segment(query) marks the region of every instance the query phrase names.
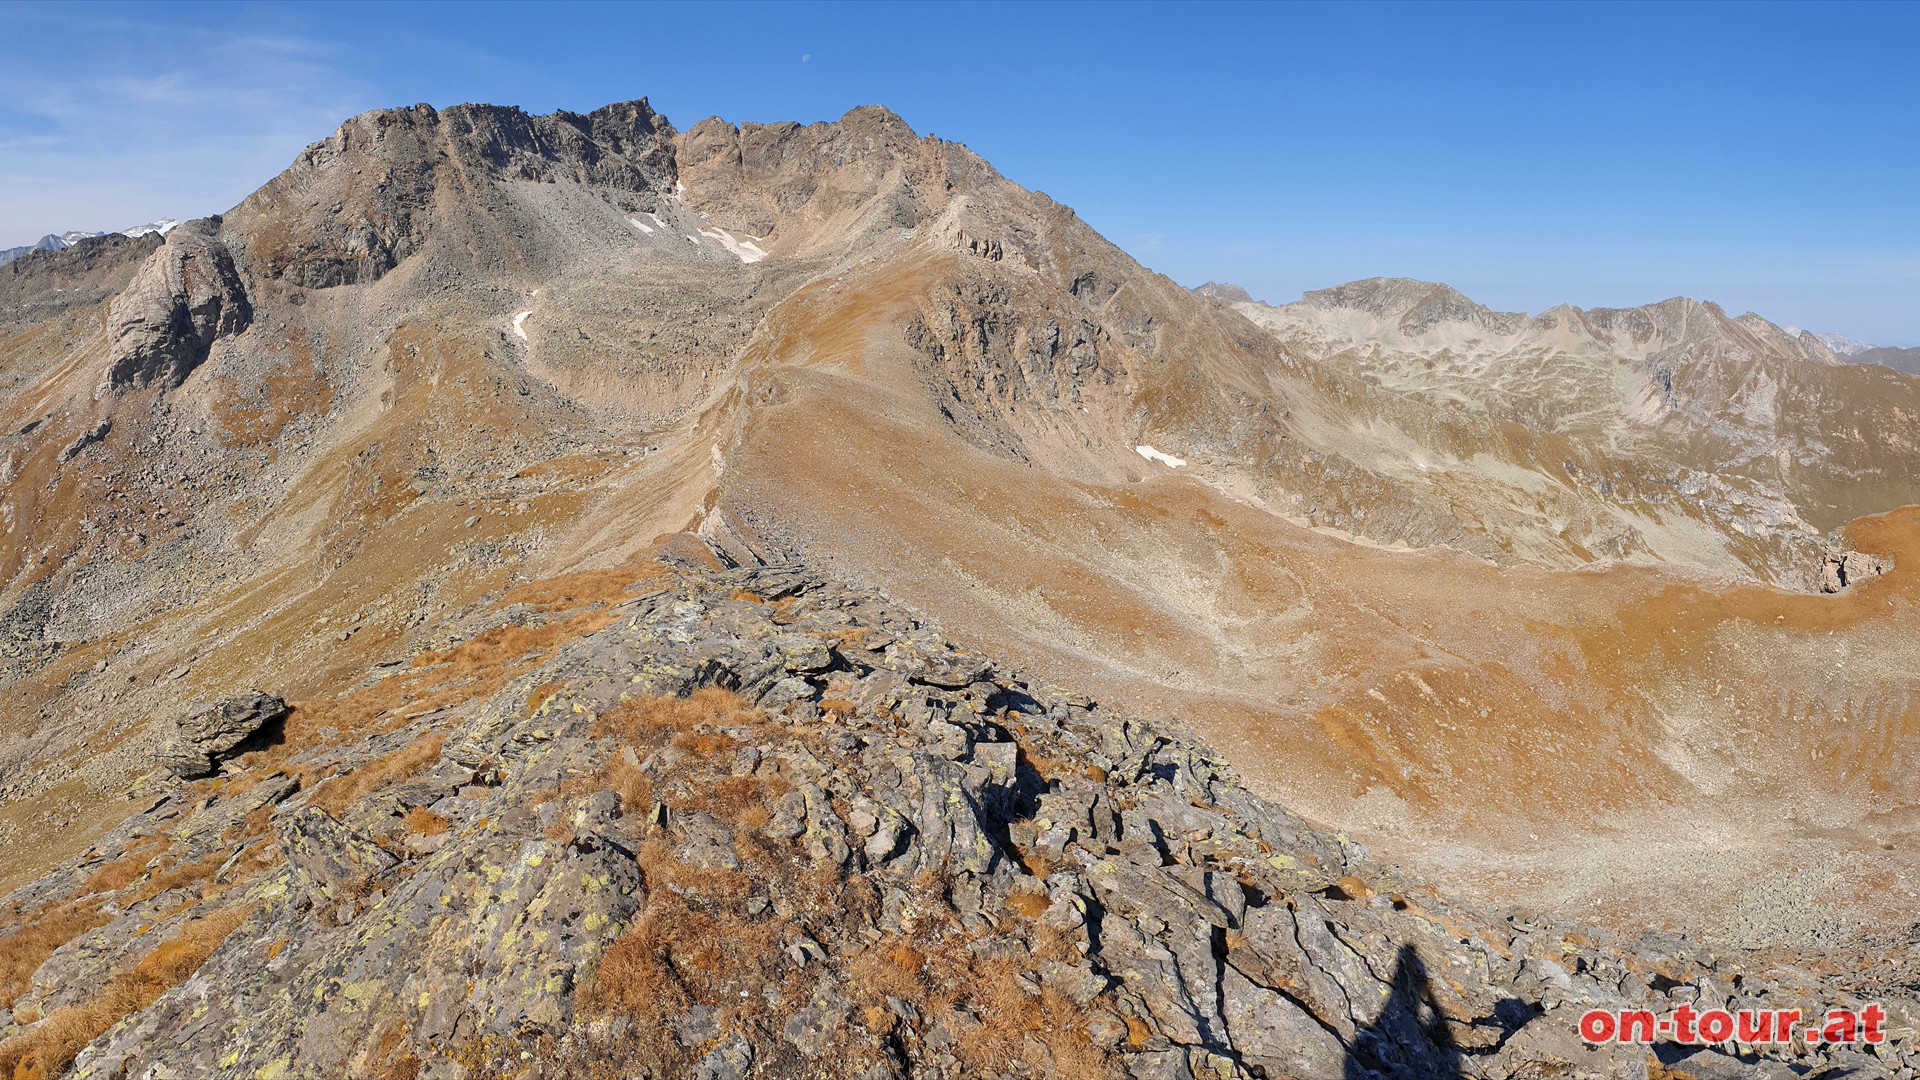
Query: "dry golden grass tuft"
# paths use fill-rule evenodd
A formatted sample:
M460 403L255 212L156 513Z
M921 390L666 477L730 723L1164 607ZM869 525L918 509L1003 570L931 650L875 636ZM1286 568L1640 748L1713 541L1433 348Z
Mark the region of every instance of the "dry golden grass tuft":
M221 839L230 844L236 844L248 838L264 836L270 828L273 809L272 804L264 804L251 811L241 820L221 834Z
M1051 905L1049 897L1043 893L1015 891L1008 894L1005 902L1007 909L1027 919L1037 919L1046 913Z
M0 1075L9 1075L15 1080L40 1080L63 1073L80 1049L128 1015L144 1008L199 968L251 912L251 908L237 907L192 920L175 936L141 958L132 969L115 972L92 998L82 1004L58 1009L21 1034L0 1043Z
M731 727L756 728L768 724L765 715L747 705L737 694L719 687L704 687L685 697L647 696L631 698L618 704L598 717L594 730L596 736L618 738L634 746L658 747L674 735L695 733L699 728Z
M435 733L372 760L347 773L329 779L319 787L310 803L337 817L361 798L384 787L409 779L418 774L439 757L445 736Z
M674 745L697 756L708 757L734 749L740 744L737 739L723 733L681 733L672 739Z
M93 906L61 905L51 910L36 913L25 925L0 938L0 1009L7 1009L30 988L31 976L52 953L78 936L110 921L110 917L101 913Z
M84 895L118 891L144 875L159 852L169 844L164 835L154 834L136 840L130 844L125 854L97 869L80 888L80 894Z
M154 871L132 893L123 895L119 901L123 906L152 898L173 890L205 885L210 882L232 852L224 849L214 849L197 859L187 862L175 862ZM183 903L192 903L201 897L196 897Z
M952 923L936 923L929 939L916 944L894 936L851 958L848 968L856 998L869 1010L884 1006L888 997L910 1001L926 1016L943 1018L956 1034L955 1052L974 1074L1002 1073L1010 1060L1027 1056L1027 1039L1043 1043L1055 1064L1053 1075L1081 1080L1114 1076L1113 1062L1087 1035L1087 1011L1054 989L1040 988L1036 960L1060 957L1069 948L1057 934L1037 934L1033 957L1026 961L1007 958L982 959L972 954Z
M690 1055L676 1041L668 1022L698 1004L714 1009L724 1029L763 1019L768 1007L764 991L779 981L780 929L770 920L755 921L702 909L669 890L608 948L595 973L578 995L578 1007L588 1017L621 1017L629 1020L636 1042L628 1049L649 1074L680 1075L692 1065Z
M410 833L422 836L435 836L444 834L449 830L451 822L447 817L424 807L417 806L410 809L404 817L404 825Z
M1002 720L1014 735L1020 763L1029 766L1042 781L1051 781L1056 778L1071 775L1077 771L1070 765L1036 750L1026 728L1012 718L1015 714L1007 713Z
M844 718L858 715L858 707L851 702L844 699L832 697L825 697L817 704L821 714L830 714Z
M545 704L552 696L564 688L564 684L556 682L545 682L533 688L526 703L526 714L532 715L538 712L541 706Z
M527 583L506 591L496 606L500 608L521 605L548 612L574 609L585 605L611 603L625 598L629 589L636 584L663 580L669 572L663 564L649 560L603 569L582 571Z

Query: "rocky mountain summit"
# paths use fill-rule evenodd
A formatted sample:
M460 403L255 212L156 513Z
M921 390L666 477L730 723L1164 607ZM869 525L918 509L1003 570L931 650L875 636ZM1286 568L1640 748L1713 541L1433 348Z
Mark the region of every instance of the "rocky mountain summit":
M1850 1001L1848 981L1766 969L1764 958L1717 957L1672 934L1635 938L1461 907L1245 790L1230 767L1187 733L1118 712L963 651L898 607L791 565L726 572L683 563L626 567L577 608L548 592L494 609L463 644L366 683L339 706L297 706L281 739L227 761L219 778L146 788L140 812L9 901L8 1023L0 1025L0 1067L87 1077L698 1075L1256 1077L1647 1075L1647 1051L1581 1045L1571 1017L1592 1005L1806 1005ZM1912 1062L1837 1049L1762 1063L1693 1047L1674 1055L1685 1075L1883 1076ZM525 635L570 624L599 626L526 656L496 691L448 700L462 653L514 629ZM183 731L248 729L266 699L256 694L197 711ZM86 928L42 956L34 915L55 910ZM151 981L130 998L97 992L130 968ZM201 958L178 983L151 977L186 950Z
M0 869L6 1066L17 1075L596 1075L882 1075L1639 1075L1676 1057L1583 1050L1565 1020L1574 1002L1907 999L1920 826L1911 786L1920 646L1917 383L1767 323L1684 299L1628 310L1500 314L1432 282L1361 281L1273 309L1218 288L1201 297L1143 268L1059 204L877 107L818 124L673 124L640 101L542 117L495 105L385 109L352 118L235 208L159 234L99 237L0 266ZM1702 1057L1690 1070L1907 1068L1899 1043L1866 1063L1796 1044L1765 1065Z

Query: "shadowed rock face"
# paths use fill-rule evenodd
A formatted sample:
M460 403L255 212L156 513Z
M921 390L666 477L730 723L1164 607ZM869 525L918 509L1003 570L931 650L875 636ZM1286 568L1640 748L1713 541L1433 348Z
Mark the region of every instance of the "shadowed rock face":
M1728 995L1699 941L1821 953L1833 983L1781 970L1779 984L1816 997L1898 986L1911 917L1916 646L1914 380L1834 359L1812 340L1687 299L1618 311L1491 312L1445 286L1392 279L1339 286L1280 309L1186 290L1140 267L1061 206L876 107L824 124L671 126L640 102L542 118L495 106L385 110L354 118L232 211L155 240L90 242L0 268L0 886L10 907L7 1054L80 1059L100 1075L171 1052L189 1075L251 1027L250 1069L314 1059L336 1075L419 1058L448 1076L491 1076L526 1052L645 1058L658 1074L788 1073L824 1060L899 1072L1108 1071L1516 1075L1573 1051L1562 1019L1578 1001ZM190 707L255 685L294 703L283 732L192 761L221 772L185 786L145 778ZM692 566L651 600L620 592L663 544ZM1509 905L1582 912L1578 942L1545 915L1512 925L1483 914ZM671 730L622 729L622 694L647 698ZM747 705L700 713L712 685L747 693ZM1386 870L1332 835L1363 839L1409 869ZM972 649L921 648L932 618ZM700 948L739 939L743 970ZM1664 923L1699 937L1639 938Z

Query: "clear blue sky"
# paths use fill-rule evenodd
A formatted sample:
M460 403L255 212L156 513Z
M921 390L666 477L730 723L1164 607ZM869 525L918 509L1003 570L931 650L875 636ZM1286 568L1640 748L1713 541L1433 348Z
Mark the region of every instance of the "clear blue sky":
M643 95L681 128L714 113L733 121L828 120L861 103L886 103L920 131L967 143L1018 182L1051 193L1145 263L1185 284L1229 279L1274 302L1349 279L1386 274L1442 280L1499 309L1626 305L1682 294L1880 343L1920 345L1920 4L1046 5L88 5L0 5L0 247L68 228L102 229L223 211L354 112L385 105L479 101L578 111Z

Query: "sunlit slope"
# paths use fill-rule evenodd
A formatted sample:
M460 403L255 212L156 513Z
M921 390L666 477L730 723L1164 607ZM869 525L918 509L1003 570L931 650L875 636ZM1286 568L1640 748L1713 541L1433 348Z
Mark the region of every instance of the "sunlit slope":
M144 242L92 241L0 271L0 710L0 841L20 866L72 854L150 764L153 739L192 702L255 684L304 699L434 650L515 583L624 563L663 534L688 528L739 563L802 559L936 616L951 634L1142 711L1174 713L1200 727L1279 800L1454 875L1493 861L1540 888L1563 841L1591 854L1677 815L1746 837L1759 821L1800 839L1843 829L1835 848L1904 866L1869 833L1899 828L1916 671L1903 516L1861 528L1855 543L1901 560L1898 576L1827 598L1754 583L1811 584L1829 528L1913 501L1915 380L1834 364L1819 346L1685 300L1629 311L1503 316L1421 283L1361 283L1282 315L1203 299L1142 267L1056 202L1000 176L963 146L917 135L884 109L858 109L834 124L673 127L640 102L542 118L491 106L386 110L355 118L231 212Z
M1812 830L1872 825L1909 809L1920 676L1913 576L1904 569L1836 596L1811 595L1629 565L1575 573L1496 565L1448 549L1393 550L1302 527L1206 481L1199 469L1172 470L1116 448L1107 479L1077 479L997 453L956 432L950 401L926 393L925 356L883 332L855 333L858 318L895 322L939 296L926 288L937 267L918 263L849 279L846 300L783 307L784 348L811 356L807 367L759 367L750 384L761 400L732 455L713 534L748 537L764 552L801 556L871 581L1062 680L1094 685L1138 708L1175 710L1228 750L1271 795L1431 865L1470 849L1495 860L1570 845L1565 860L1684 822L1676 837L1711 849L1733 834L1802 835ZM1851 542L1909 568L1920 551L1920 512L1909 509L1854 524ZM1027 458L1096 450L1055 433ZM1882 863L1891 858L1861 831L1839 842Z

